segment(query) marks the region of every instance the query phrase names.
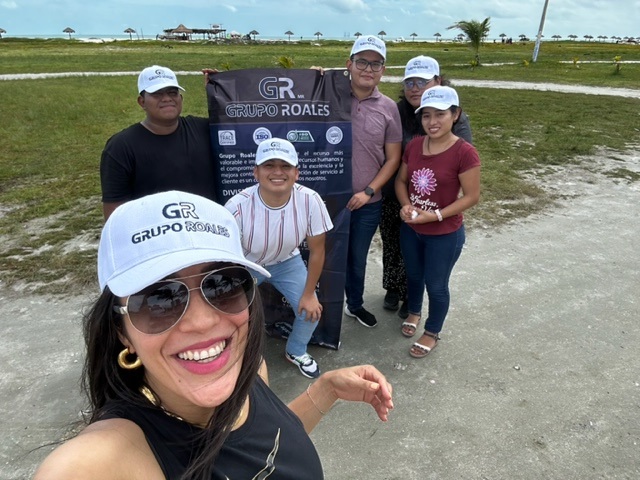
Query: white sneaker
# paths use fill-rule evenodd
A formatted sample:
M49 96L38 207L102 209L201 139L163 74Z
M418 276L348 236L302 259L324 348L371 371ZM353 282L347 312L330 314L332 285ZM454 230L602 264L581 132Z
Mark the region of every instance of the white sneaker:
M300 356L296 356L285 352L285 358L289 361L297 366L302 374L308 378L317 378L320 374L320 370L318 365L316 361L307 353Z

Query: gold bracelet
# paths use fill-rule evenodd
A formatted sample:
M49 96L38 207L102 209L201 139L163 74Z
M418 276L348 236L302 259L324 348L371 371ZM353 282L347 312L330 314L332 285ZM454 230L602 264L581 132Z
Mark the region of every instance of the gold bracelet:
M319 408L319 407L313 399L310 394L310 391L309 391L311 384L309 384L306 390L307 395L312 403L319 412L323 415L325 415L325 412Z

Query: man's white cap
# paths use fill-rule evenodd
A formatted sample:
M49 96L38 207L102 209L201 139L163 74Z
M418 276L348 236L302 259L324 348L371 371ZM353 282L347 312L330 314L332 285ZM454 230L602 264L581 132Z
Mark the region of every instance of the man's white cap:
M210 262L228 262L243 265L268 277L268 271L244 258L239 228L232 214L223 206L201 196L177 191L169 191L150 195L124 203L111 214L103 228L98 251L98 278L101 291L107 286L116 296L125 297L138 292L150 285L180 270L193 265Z
M384 61L386 58L386 47L385 42L376 36L372 35L364 35L360 36L354 43L350 55L351 56L364 51L373 51L381 55Z
M439 85L427 89L422 93L420 105L415 111L416 115L420 110L426 107L432 107L439 110L446 110L453 106L459 106L459 99L457 93L453 88L446 86L439 86Z
M178 83L175 73L170 68L155 65L146 68L139 74L138 83L138 92L141 93L145 91L149 93L153 93L161 89L169 87L174 87L184 91L184 90Z
M275 137L263 141L258 145L256 153L256 165L260 165L269 160L276 159L282 160L295 167L298 166L298 156L294 146L289 141Z
M411 59L406 65L403 81L409 78L420 78L430 80L440 74L439 64L434 58L427 56L419 56Z

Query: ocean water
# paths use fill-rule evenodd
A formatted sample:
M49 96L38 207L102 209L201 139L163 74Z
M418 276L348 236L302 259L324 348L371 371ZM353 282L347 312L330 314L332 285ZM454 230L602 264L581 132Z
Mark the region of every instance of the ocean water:
M292 35L290 39L285 35L274 36L260 35L255 36L257 41L267 41L316 42L325 40L353 42L356 37L346 33L340 37L327 37L321 36L319 39L315 36L302 36ZM71 39L92 42L106 42L120 40L130 40L129 34L113 34L76 32L71 35ZM1 36L4 38L47 39L69 39L69 35L64 33L56 34L39 34L11 35L8 33ZM156 40L156 34L142 34L139 32L131 35L131 40ZM385 42L395 42L402 41L409 42L414 41L411 37L384 37ZM208 39L201 34L192 34L192 41L200 41ZM423 38L417 37L415 41L422 42L436 42L435 38ZM452 39L443 39L443 41L454 40Z

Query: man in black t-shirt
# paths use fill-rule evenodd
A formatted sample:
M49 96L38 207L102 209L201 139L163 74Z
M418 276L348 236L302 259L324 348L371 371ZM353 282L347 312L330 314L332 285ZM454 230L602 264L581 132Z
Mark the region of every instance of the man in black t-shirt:
M216 201L215 182L215 168L211 147L208 119L190 116L181 117L183 101L180 91L184 90L178 83L175 73L168 68L155 65L142 70L138 79L138 103L145 112L145 119L116 134L108 140L102 153L100 169L103 209L105 220L121 203L150 194L170 190L178 190L200 195Z

